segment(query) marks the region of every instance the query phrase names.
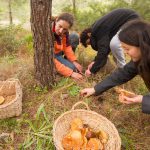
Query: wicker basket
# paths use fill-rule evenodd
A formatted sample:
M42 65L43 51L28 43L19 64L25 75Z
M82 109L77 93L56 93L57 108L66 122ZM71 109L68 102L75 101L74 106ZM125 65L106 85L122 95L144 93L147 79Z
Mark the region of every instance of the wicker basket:
M78 102L73 106L71 111L68 111L63 114L59 117L57 119L54 124L53 129L53 138L55 146L57 150L64 150L62 146L62 139L68 132L70 128L70 124L73 119L77 117L84 121L82 122L86 124L87 124L95 131L103 130L104 131L109 135L109 139L106 145L105 146L105 150L120 150L121 148L121 140L117 130L113 124L106 118L99 114L93 111L91 111L86 103L82 101L81 101L79 102ZM86 106L87 110L81 109L75 109L75 107L79 105L82 104Z
M7 97L11 97L11 95L13 95L12 100L7 103L5 103L0 105L0 119L9 118L9 117L18 116L22 113L22 89L21 84L18 79L9 79L5 81L0 81L0 96Z

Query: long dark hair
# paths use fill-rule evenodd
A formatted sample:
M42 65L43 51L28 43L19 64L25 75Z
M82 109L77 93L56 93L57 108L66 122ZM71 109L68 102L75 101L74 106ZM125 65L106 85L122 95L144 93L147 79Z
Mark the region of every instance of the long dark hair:
M63 20L69 23L70 27L72 27L74 23L74 16L72 14L68 13L62 13L58 16L52 16L48 19L52 22L59 21L59 20Z
M62 20L63 20L69 23L70 27L72 27L74 23L74 16L72 14L68 13L61 13L56 19L57 21Z
M135 46L139 48L141 52L141 58L137 64L138 69L140 74L144 80L147 87L150 89L150 24L147 22L140 20L135 20L127 23L123 26L121 32L119 33L119 37L120 41L132 46Z

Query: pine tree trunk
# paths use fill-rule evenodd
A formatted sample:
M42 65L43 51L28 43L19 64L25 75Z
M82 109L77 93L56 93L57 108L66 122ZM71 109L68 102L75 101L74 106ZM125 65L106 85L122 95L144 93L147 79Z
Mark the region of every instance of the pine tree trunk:
M11 0L9 0L8 3L9 15L9 20L11 26L13 23L12 15L11 4Z
M51 28L51 24L49 19L51 16L52 0L31 0L31 29L33 34L34 48L34 58L35 76L36 78L42 85L44 88L45 86L49 89L53 85L55 78L55 69L53 60L54 56L53 51L54 51L53 38L53 34Z
M73 4L73 13L75 17L76 15L76 1L74 0L72 0Z

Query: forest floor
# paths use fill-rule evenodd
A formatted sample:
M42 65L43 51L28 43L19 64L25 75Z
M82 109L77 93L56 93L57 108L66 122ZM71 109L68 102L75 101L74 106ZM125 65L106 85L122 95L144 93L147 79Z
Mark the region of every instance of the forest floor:
M39 86L34 78L34 73L33 56L25 53L26 52L22 51L12 56L8 55L4 56L0 56L0 80L6 80L9 78L19 78L23 88L23 97L22 101L23 105L23 111L21 116L7 119L0 119L0 133L8 133L12 135L8 138L0 139L0 150L16 150L20 149L25 150L54 150L54 145L52 139L52 132L53 124L57 117L63 113L71 109L74 104L80 100L84 100L89 106L91 110L96 112L102 115L108 119L114 124L118 131L122 141L122 150L150 150L150 116L142 113L140 105L125 105L121 104L118 100L118 95L113 88L109 90L103 94L99 96L94 96L87 98L81 98L79 92L82 89L86 87L93 87L97 83L103 80L108 74L114 70L114 66L109 64L96 75L89 78L86 78L84 82L78 82L68 78L57 76L57 84L54 85L52 89L48 91L46 88L43 89ZM128 90L132 91L138 94L143 94L147 92L146 88L143 83L140 77L136 77L131 81L125 84L124 83L124 88ZM84 67L92 60L95 54L91 51L86 50L84 51L80 46L77 53L79 60L79 62L83 64Z

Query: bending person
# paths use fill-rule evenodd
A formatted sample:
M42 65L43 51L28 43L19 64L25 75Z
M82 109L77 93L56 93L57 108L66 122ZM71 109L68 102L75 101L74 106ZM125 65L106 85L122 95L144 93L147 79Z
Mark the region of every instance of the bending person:
M134 11L129 9L116 9L109 13L104 16L96 21L91 27L86 29L81 33L80 37L80 41L84 47L87 47L87 45L91 45L92 48L97 51L97 55L94 60L94 61L89 64L87 69L85 73L86 75L87 76L91 76L89 75L94 74L97 72L106 64L108 56L110 52L111 51L118 67L121 68L126 64L124 54L122 49L120 45L120 42L118 38L118 34L121 29L122 25L131 20L138 19L140 18L138 14Z

